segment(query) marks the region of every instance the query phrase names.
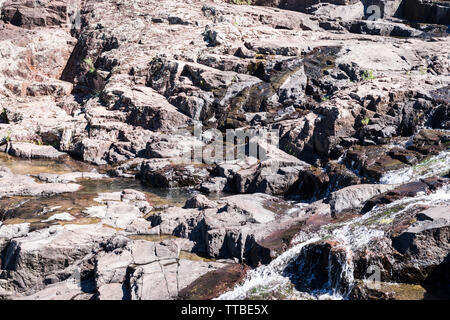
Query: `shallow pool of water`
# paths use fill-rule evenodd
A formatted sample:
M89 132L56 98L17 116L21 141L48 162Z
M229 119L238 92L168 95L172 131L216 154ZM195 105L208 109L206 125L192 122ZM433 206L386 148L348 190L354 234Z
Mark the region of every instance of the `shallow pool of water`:
M47 197L15 197L0 199L0 219L5 223L16 223L29 222L33 224L42 225L41 221L46 219L55 213L68 212L77 218L84 218L83 210L88 207L98 205L94 199L101 193L119 192L125 189L133 189L145 193L150 204L156 208L168 205L182 206L195 192L191 189L158 189L145 186L139 180L122 178L106 178L99 180L81 180L76 183L81 184L81 188L78 192L61 194ZM40 173L46 173L63 174L77 171L84 172L98 171L101 172L106 170L74 160L70 159L62 161L40 160L26 160L9 156L0 152L0 166L8 167L14 174L33 175Z

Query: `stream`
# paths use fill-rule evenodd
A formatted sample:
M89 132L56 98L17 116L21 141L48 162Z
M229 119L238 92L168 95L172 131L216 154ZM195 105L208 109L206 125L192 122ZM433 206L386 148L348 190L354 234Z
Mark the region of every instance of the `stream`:
M108 193L121 191L125 189L132 189L144 192L152 206L157 208L170 205L181 206L193 195L194 191L190 189L158 189L145 186L139 180L126 178L111 178L105 175L105 179L82 179L75 182L81 186L80 190L72 193L66 193L45 197L13 197L0 199L0 219L5 224L12 224L30 222L32 231L49 225L42 221L47 219L52 215L63 212L68 212L78 219L79 223L89 223L82 211L89 207L99 205L94 199L101 193ZM71 159L61 161L39 160L25 160L0 153L0 165L9 168L14 174L31 175L42 173L64 174L77 171L82 172L97 172L97 169L84 163Z
M345 300L355 281L353 274L354 268L351 254L356 250L365 248L370 241L385 234L385 227L393 222L396 217L410 210L420 206L431 206L450 205L450 185L447 184L430 194L419 194L414 197L400 199L380 208L376 207L360 217L341 223L334 223L324 226L317 232L298 236L292 240L292 247L276 258L270 264L261 266L249 272L244 282L225 294L221 295L218 299L223 300L250 299L289 299L312 300ZM337 240L346 253L339 270L334 270L329 261L328 270L328 281L324 287L318 290L310 290L300 291L295 283L309 283L312 279L307 279L308 275L298 274L298 269L292 270L291 265L302 256L305 246L327 239ZM445 151L414 166L388 173L382 179L381 183L406 183L433 176L447 174L450 168L450 151ZM406 298L410 298L423 288L416 286L401 284L388 284L396 287L395 290L404 292ZM348 288L341 287L341 283L349 284ZM300 265L308 263L305 261L300 261Z

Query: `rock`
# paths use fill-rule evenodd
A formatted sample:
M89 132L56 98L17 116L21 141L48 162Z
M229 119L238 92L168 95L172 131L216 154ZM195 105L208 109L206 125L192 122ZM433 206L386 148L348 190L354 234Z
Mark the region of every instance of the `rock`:
M202 165L168 165L161 168L155 168L150 161L142 164L140 174L141 180L152 187L161 188L195 187L200 186L202 182L206 181L209 177L209 173L206 166Z
M443 232L442 236L444 237L448 233L448 229L442 227L448 226L449 223L447 219L443 219L443 221L434 221L430 222L426 221L411 226L398 236L392 239L392 244L395 249L399 252L403 254L416 254L419 249L418 246L423 245L418 243L422 242L434 241L430 239L437 237L440 237L442 232ZM446 251L445 247L441 255L445 256ZM430 245L424 244L423 249L428 247ZM431 247L436 247L436 245L432 243ZM445 207L445 210L448 210L448 207ZM423 236L421 237L421 233Z
M45 278L53 274L61 280L71 275L77 267L77 265L90 258L93 252L98 249L102 238L110 236L114 233L113 229L103 227L98 225L76 225L56 226L31 233L25 237L12 239L7 247L4 255L2 261L3 274L8 273L8 280L17 292L25 292L36 291L45 287Z
M208 45L214 47L223 44L225 39L223 38L225 37L213 29L213 27L209 25L207 25L203 34L204 38L204 41L208 43Z
M18 237L22 237L27 235L29 233L30 229L30 224L28 223L20 223L22 224L0 225L0 250L3 250L8 243L10 239Z
M100 194L95 200L102 205L85 208L85 212L89 217L101 219L103 223L111 227L125 230L132 233L147 233L151 227L150 223L143 219L143 215L147 213L152 209L143 193L131 189L120 192Z
M403 5L402 12L403 10L403 16L407 19L415 21L431 23L448 25L450 21L450 7L447 2L441 1L437 1L427 2L415 0L406 0Z
M419 37L423 36L423 32L420 31L411 27L406 26L402 24L383 21L378 20L376 21L369 21L360 20L340 24L353 33L363 34L378 35L390 36L397 37L395 36L409 37Z
M421 181L406 183L379 195L375 196L366 202L362 210L363 214L367 212L377 205L380 205L392 203L394 201L407 197L413 197L419 194L425 194L435 190L439 186L445 185L447 180L444 178L435 178L433 179L422 179Z
M243 265L235 264L231 264L213 271L210 271L197 279L186 287L179 291L178 298L184 300L208 300L216 298L231 288L237 283L241 282L246 274L247 268Z
M7 1L3 4L2 13L6 21L18 26L28 28L42 27L59 26L66 25L69 13L67 4L61 3L55 3L49 0L38 3L40 4L34 4L24 1ZM79 1L76 1L71 4L81 5Z
M173 105L169 104L165 98L152 89L144 86L137 86L130 89L114 82L110 82L105 88L103 92L103 98L107 101L109 105L127 114L127 123L155 131L174 131L179 127L186 124L188 120L186 116L180 113Z
M9 151L11 155L18 157L30 159L47 159L54 160L59 159L67 155L66 154L58 151L54 147L50 146L43 146L30 143L22 143L16 142L11 144Z
M426 130L422 130L413 137L412 145L407 148L411 149L425 155L430 155L437 154L441 151L449 149L448 148L449 135L444 132L435 130L428 130L424 129Z
M85 283L83 288L81 287L81 283L77 282L75 278L69 278L68 280L48 285L47 287L33 294L20 297L19 298L15 297L15 299L22 300L92 300L94 293L87 293L87 287Z
M68 183L86 179L91 180L96 180L105 179L106 175L95 172L74 172L70 173L61 174L43 173L36 175L36 178L43 182L52 183Z
M216 207L217 205L214 201L208 200L208 198L200 194L199 194L186 201L184 208L188 209L189 208L197 208L201 209L212 208Z
M117 300L128 299L134 300L163 299L172 299L177 298L179 290L183 289L198 277L208 272L218 268L221 264L210 262L192 261L179 258L179 249L171 242L156 243L145 241L134 241L121 250L101 255L96 259L96 284L99 299Z
M347 187L334 192L330 195L329 200L332 212L338 214L344 211L348 210L361 209L366 201L379 194L393 189L396 187L393 185L375 185L361 184Z
M75 219L72 215L66 212L62 213L53 215L47 219L42 221L43 222L48 222L56 220L65 221L71 221Z
M360 174L365 175L371 180L378 181L385 173L406 167L408 162L415 161L405 157L399 157L399 151L387 152L390 148L382 145L380 146L365 146L367 147L358 146L352 147L348 152L345 159L346 164L350 167L359 171ZM403 159L406 163L402 162Z
M207 181L202 183L200 187L200 191L206 193L215 193L219 192L224 191L225 187L227 183L227 179L222 177L214 177Z
M169 234L188 239L194 242L193 252L220 259L231 258L236 258L240 261L247 260L255 265L262 261L266 262L272 259L269 249L255 250L261 246L257 243L262 240L280 227L280 223L298 214L299 208L293 207L288 203L275 197L263 194L255 194L251 195L237 195L223 198L219 200L216 208L200 210L196 209L183 209L172 207L150 216L149 219L153 227L159 234Z
M111 1L43 1L8 0L1 3L0 40L0 151L35 159L57 160L66 153L83 161L103 166L113 177L138 178L148 186L162 188L194 188L206 193L223 192L238 194L212 201L200 194L186 202L185 208L149 203L150 194L128 189L115 189L92 198L91 182L78 180L106 178L97 172L46 173L24 176L0 167L0 199L9 211L18 196L37 204L74 200L69 196L38 198L82 189L74 210L55 211L47 220L16 225L9 219L0 225L1 250L0 297L38 299L146 299L213 298L243 278L246 269L230 260L254 267L272 262L275 257L292 248L270 271L286 278L298 289L327 289L357 298L396 298L382 290L375 291L360 283L370 265L379 266L384 281L419 284L434 293L436 284L448 281L446 200L440 197L447 190L446 169L448 150L448 100L449 49L445 25L431 25L419 22L445 23L449 5L442 1L332 0L291 1L257 0L246 6L219 0L207 5L197 1L150 0L118 3ZM261 136L234 143L226 158L209 161L214 144L230 147L223 137L229 128L238 132L255 129L275 131L280 137L267 146ZM260 146L259 155L243 153L253 145ZM381 19L373 20L373 5L380 7ZM290 257L292 274L285 273L286 255ZM192 158L192 149L202 150L202 157ZM202 135L191 136L201 124ZM309 241L303 250L298 247L302 241ZM372 184L400 182L394 186Z
M351 299L360 300L424 300L427 295L425 288L419 285L405 284L396 284L380 282L372 283L367 283L364 281L359 281L353 288L350 294Z
M436 206L438 207L433 207L423 211L416 217L420 220L429 220L433 221L443 219L449 220L450 218L449 214L448 207L442 206Z
M8 169L4 167L0 167L0 198L15 196L47 196L62 193L77 191L80 187L79 185L71 183L38 183L32 178L28 176L18 175L14 174Z
M308 245L303 248L299 257L289 264L286 271L294 273L291 279L299 289L320 290L338 288L345 292L346 288L351 284L344 282L348 279L340 276L344 271L345 266L349 253L339 242L331 241L320 241ZM302 277L295 276L302 275Z

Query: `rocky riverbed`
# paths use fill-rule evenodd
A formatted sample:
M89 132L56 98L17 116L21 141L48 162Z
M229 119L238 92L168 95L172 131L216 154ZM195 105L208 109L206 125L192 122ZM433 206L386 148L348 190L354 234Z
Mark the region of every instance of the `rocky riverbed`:
M450 23L450 1L389 0L295 1L99 0L0 1L0 299L447 299L450 295L450 77L448 27ZM276 137L269 143L259 136L228 140L228 133L269 132Z

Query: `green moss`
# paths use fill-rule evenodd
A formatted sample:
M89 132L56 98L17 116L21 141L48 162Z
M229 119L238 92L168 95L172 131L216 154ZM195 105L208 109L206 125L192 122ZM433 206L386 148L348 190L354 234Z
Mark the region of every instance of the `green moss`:
M364 126L368 125L370 121L369 117L365 117L365 118L361 120L361 124Z
M367 70L363 72L361 76L362 80L366 81L370 80L374 80L375 78L373 70Z
M87 58L83 60L84 64L85 62L86 64L89 68L89 73L94 73L96 71L96 67L95 69L94 64L91 58Z

